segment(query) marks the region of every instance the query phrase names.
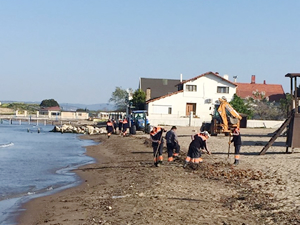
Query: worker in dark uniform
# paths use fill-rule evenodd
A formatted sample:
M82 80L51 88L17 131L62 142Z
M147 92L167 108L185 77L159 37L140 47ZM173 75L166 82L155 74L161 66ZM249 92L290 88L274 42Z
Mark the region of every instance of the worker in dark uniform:
M109 139L114 130L113 124L111 120L109 119L106 124L107 135Z
M124 117L122 124L122 129L123 127L122 132L123 137L125 137L127 133L127 129L129 128L129 124L127 119L125 118Z
M177 128L176 126L172 126L172 128L167 132L165 137L167 145L168 158L168 162L172 162L174 159L175 158L179 156L180 148L180 146L178 142L178 138L176 132ZM175 153L174 151L175 149Z
M234 165L238 165L239 164L240 154L241 143L242 145L240 130L239 128L235 128L232 134L233 136L233 137L229 143L229 146L233 141L235 149L234 158L235 158Z
M120 117L118 124L118 127L120 135L122 134L122 131L123 121Z
M203 131L203 132L197 134L193 136L192 135L192 140L189 146L189 148L185 162L184 166L183 166L185 169L190 162L197 166L198 168L199 163L203 163L201 162L203 161L201 157L202 150L204 150L205 149L208 154L211 154L207 147L207 143L206 142L210 135L209 134L207 131Z
M116 120L114 119L112 119L112 120L114 131L113 133L116 134L117 126Z
M154 165L157 167L162 164L163 160L163 155L162 157L163 151L163 143L164 145L163 136L163 132L167 131L163 128L158 126L157 127L153 127L153 128L150 133L150 138L152 142L153 153L154 159Z

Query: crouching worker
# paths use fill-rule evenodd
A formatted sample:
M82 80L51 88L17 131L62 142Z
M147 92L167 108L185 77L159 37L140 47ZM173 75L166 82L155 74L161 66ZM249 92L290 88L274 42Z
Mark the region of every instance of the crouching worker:
M189 148L185 162L184 166L183 166L185 169L190 162L197 166L198 168L199 163L202 163L201 152L201 151L205 149L208 154L211 154L207 147L206 141L210 136L208 132L207 131L203 131L203 132L197 134L193 136L192 135L192 140L189 146Z
M176 132L177 128L176 126L172 126L171 130L169 130L166 134L165 138L166 138L167 147L168 157L168 162L172 162L173 160L179 156L180 148L180 146L178 142L178 138ZM175 153L174 151L175 149Z
M238 165L239 163L240 153L241 143L242 145L240 130L239 128L235 128L232 134L233 136L233 137L229 143L229 146L232 142L234 143L235 151L234 156L235 158L234 165Z
M163 153L163 132L166 131L164 128L157 126L158 127L153 127L152 131L150 133L150 138L152 142L153 153L154 159L154 164L157 168L161 163L162 165L163 157L162 155Z

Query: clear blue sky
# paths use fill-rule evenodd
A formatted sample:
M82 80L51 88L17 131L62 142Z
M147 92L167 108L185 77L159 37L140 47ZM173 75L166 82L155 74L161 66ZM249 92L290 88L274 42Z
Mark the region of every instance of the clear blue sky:
M262 83L265 79L267 84L282 84L285 92L289 92L290 80L285 74L291 72L300 72L299 63L300 54L299 49L300 30L299 26L300 18L299 13L300 1L258 0L245 1L239 0L216 0L212 1L202 0L101 0L25 0L0 0L0 78L0 100L29 101L40 101L53 98L60 103L84 103L88 104L107 103L116 87L138 89L139 77L179 79L181 72L185 80L209 71L218 72L222 75L227 74L232 82L234 76L238 76L237 81L247 83L251 81L251 75L256 75L256 83Z

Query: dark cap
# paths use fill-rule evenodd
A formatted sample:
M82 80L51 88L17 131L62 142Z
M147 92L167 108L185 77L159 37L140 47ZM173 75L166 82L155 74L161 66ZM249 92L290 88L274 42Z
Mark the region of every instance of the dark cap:
M177 127L176 126L172 126L171 130L172 129L177 129Z

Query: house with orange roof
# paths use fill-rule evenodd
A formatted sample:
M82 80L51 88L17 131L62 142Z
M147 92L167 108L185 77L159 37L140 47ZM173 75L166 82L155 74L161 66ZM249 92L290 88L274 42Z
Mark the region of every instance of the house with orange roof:
M274 102L272 101L279 102L281 98L285 98L285 94L282 85L278 84L267 84L265 80L262 84L260 84L256 83L255 79L255 75L251 75L251 82L249 83L240 83L236 82L235 84L237 85L236 91L236 95L243 99L250 97L255 98L253 99L257 98L253 95L253 92L258 92L262 93L263 92L265 96L269 98L269 101Z
M236 84L228 80L228 75L221 76L216 72L207 72L192 78L182 81L176 85L177 91L154 98L152 98L146 101L148 113L148 117L151 125L164 124L182 125L185 126L191 124L190 117L191 113L193 116L193 120L192 124L196 126L201 126L202 122L209 121L211 120L211 114L218 99L224 97L229 101L231 100L236 92Z
M44 116L48 116L48 118L56 117L61 115L61 108L58 106L54 106L52 107L42 107L39 111L39 115Z

